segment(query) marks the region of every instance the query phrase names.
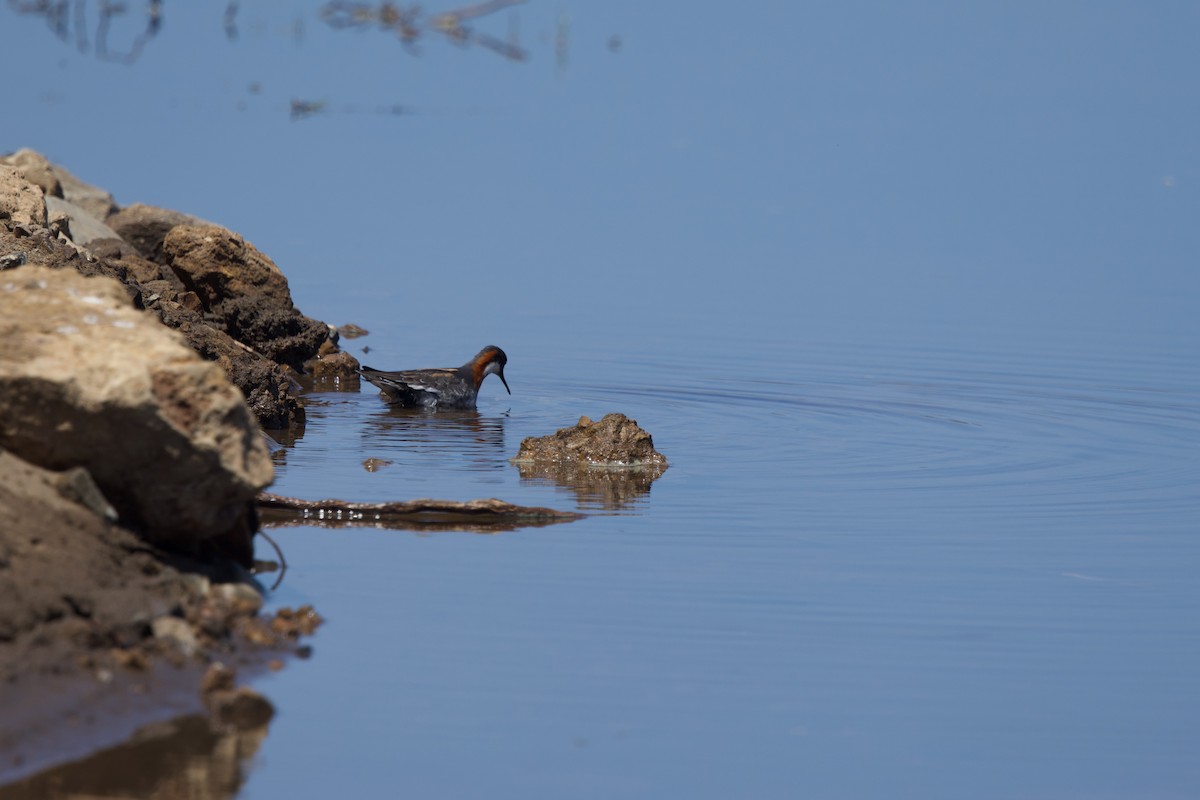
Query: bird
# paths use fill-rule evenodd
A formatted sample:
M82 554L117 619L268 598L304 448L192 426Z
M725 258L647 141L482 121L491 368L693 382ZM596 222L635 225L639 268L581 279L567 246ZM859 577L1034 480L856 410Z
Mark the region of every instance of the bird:
M379 388L386 401L400 407L441 409L474 409L481 384L487 375L496 373L511 396L511 391L504 376L507 357L503 350L490 344L460 367L406 370L400 371L380 371L364 365L358 369L361 377Z

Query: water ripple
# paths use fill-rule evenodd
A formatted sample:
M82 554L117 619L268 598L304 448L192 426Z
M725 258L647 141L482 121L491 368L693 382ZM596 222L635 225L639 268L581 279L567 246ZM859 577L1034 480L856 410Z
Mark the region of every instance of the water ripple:
M508 461L524 436L547 434L578 419L618 409L641 421L673 464L662 482L679 490L655 494L657 508L693 520L735 497L753 499L759 509L783 508L797 497L837 499L893 510L914 503L926 504L932 512L1051 519L1120 513L1130 520L1152 509L1179 517L1198 510L1196 486L1200 484L1200 392L1189 382L1188 355L1156 352L1151 359L1127 354L972 352L941 348L829 346L780 352L765 347L710 349L700 366L680 357L612 360L596 352L586 377L560 371L548 362L530 364L520 394L497 411L494 398L481 398L481 412L398 411L381 404L372 392L310 397L309 429L318 433L288 454L285 464L320 463L329 477L334 463L359 465L368 456L387 463L388 491L413 493L424 486L448 496L524 493L526 500L546 501L545 492L591 511L623 507L614 494L563 480L521 479ZM381 484L364 481L361 471L343 482L354 498L377 499ZM650 484L623 506L624 514L645 512Z

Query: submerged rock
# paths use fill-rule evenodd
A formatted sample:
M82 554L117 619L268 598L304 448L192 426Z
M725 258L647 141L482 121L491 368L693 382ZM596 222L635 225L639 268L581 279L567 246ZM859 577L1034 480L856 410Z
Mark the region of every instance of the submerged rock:
M581 508L618 509L649 493L651 484L669 467L666 458L654 448L652 436L623 414L611 412L596 423L584 415L574 427L560 429L553 436L529 437L522 441L517 456L510 461L519 468L522 481L553 483L571 490L576 496Z
M346 502L335 498L312 501L264 493L258 499L260 516L264 527L282 527L294 525L335 528L366 527L385 529L434 531L466 531L489 533L575 521L581 518L580 514L541 507L518 506L495 498L484 498L468 501L456 501L425 498L410 501L377 503Z
M555 434L542 437L529 437L522 441L517 455L510 461L515 464L548 463L575 463L585 466L667 468L667 459L654 448L652 436L622 413L610 413L597 422L583 415L576 426L558 430Z
M122 286L110 279L28 265L0 273L0 405L0 445L29 462L54 470L84 467L124 522L135 524L149 541L170 542L233 536L247 546L253 527L253 497L273 479L273 466L244 400L217 365L202 360L174 333L132 307Z

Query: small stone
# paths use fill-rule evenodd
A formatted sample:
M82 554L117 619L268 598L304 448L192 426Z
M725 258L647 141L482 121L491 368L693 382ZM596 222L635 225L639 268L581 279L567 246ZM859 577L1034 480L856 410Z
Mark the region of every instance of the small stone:
M57 481L60 494L65 498L82 505L101 517L111 522L118 520L118 514L96 485L90 474L85 468L75 467L62 473Z
M201 681L201 692L205 695L221 691L228 691L233 689L236 676L235 671L221 662L214 662L209 667Z
M135 671L145 671L149 666L149 661L145 653L139 649L132 649L114 648L110 650L110 655L115 663L127 669Z
M259 693L247 687L240 687L236 690L217 693L210 698L209 708L220 723L231 726L238 730L249 730L265 726L274 715L274 709L271 703Z
M154 638L167 643L186 657L191 657L196 651L198 645L194 631L186 620L173 616L162 616L152 620L151 628Z
M314 378L323 380L334 379L334 380L356 378L358 375L359 361L346 352L338 350L320 354L314 358L307 360L304 364L305 371ZM321 349L326 349L331 343L327 342Z
M27 254L23 251L18 251L14 253L10 253L0 257L0 271L13 269L26 263L27 259Z
M224 583L222 584L213 584L210 588L208 594L211 599L222 601L229 606L232 611L239 614L254 615L262 608L263 598L255 588L245 583Z

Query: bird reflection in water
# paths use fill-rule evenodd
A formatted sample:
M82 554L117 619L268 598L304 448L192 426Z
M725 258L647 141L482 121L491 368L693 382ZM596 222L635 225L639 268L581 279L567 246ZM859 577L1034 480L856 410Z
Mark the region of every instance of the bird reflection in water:
M364 454L405 466L415 466L432 459L441 467L455 461L463 462L471 471L492 471L505 469L505 415L484 415L473 409L451 410L436 410L383 406L366 418L362 431Z

